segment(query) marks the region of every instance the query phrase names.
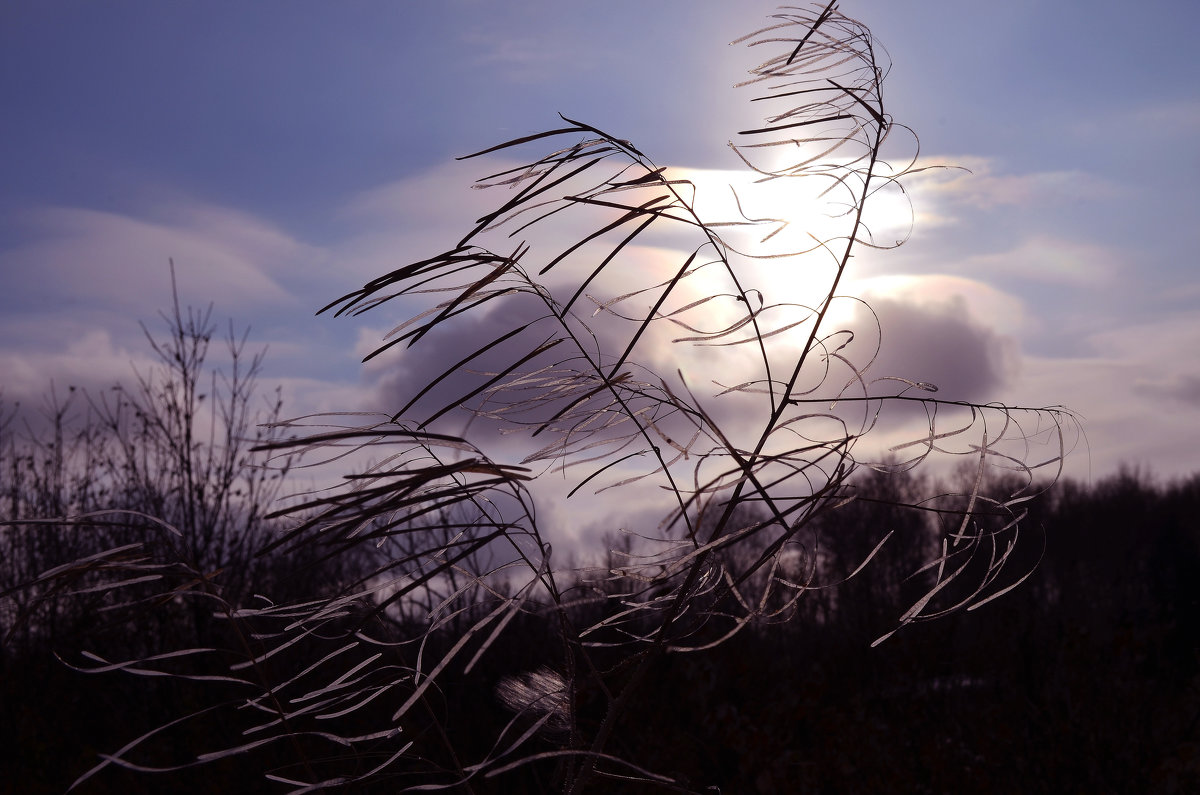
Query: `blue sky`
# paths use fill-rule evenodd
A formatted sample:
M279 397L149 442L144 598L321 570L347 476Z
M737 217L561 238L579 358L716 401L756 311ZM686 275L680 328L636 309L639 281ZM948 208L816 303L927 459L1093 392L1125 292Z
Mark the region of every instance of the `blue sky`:
M379 274L449 245L490 202L468 186L487 166L453 157L557 124L557 111L628 139L661 164L702 172L738 168L725 143L755 117L745 94L732 88L756 57L728 42L759 27L775 4L622 0L600 4L463 0L396 2L16 2L0 10L0 359L3 398L34 403L51 381L101 387L148 363L137 319L152 320L169 299L168 258L176 262L184 299L252 326L252 342L270 346L264 382L283 384L288 413L388 408L389 361L358 363L394 318L347 321L312 315L317 308ZM894 60L885 88L892 115L919 134L923 159L971 169L935 172L909 182L917 226L899 250L859 257L852 287L874 300L887 327L886 364L983 399L1030 404L1064 404L1081 414L1089 443L1072 458L1071 472L1095 478L1126 462L1168 477L1200 469L1195 430L1200 424L1200 286L1197 223L1200 58L1194 44L1200 6L1184 0L1104 1L844 0L841 11L869 25Z

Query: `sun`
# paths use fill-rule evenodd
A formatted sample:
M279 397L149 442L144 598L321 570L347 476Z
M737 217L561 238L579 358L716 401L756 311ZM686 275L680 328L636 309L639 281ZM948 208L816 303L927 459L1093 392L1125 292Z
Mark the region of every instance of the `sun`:
M766 305L794 305L798 314L804 306L818 311L832 292L843 294L847 285L835 282L850 233L854 232L856 213L846 192L826 191L830 182L813 176L762 180L759 174L743 171L684 168L668 169L667 178L690 182L678 189L702 221L712 225L728 248L742 288L757 290ZM885 188L869 197L857 236L879 246L893 246L906 239L912 224L912 210L906 196L897 188ZM836 324L854 313L853 301L838 300L827 310L825 324ZM730 288L716 283L705 286L715 292ZM722 279L722 274L714 269L711 279Z

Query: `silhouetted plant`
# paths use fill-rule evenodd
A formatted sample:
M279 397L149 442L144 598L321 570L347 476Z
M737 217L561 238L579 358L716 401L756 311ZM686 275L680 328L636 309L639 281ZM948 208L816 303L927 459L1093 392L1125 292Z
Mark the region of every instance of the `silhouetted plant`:
M874 371L880 329L833 326L832 317L854 250L897 244L871 234L868 207L881 192L901 192L900 179L916 172L915 137L889 116L882 92L888 64L870 31L829 4L812 10L785 9L765 28L738 41L772 51L746 82L771 109L763 126L743 131L734 152L761 182L819 186L842 229L792 246L787 212L760 218L740 199L736 218L709 218L698 210L698 186L617 137L575 120L473 154L507 159L477 185L503 194L496 207L446 251L386 273L325 308L347 316L394 306L403 318L369 359L395 349L444 351L462 337L476 342L368 425L331 416L280 423L273 430L307 436L264 443L257 449L311 458L363 451L378 462L334 492L319 492L275 513L295 522L262 552L316 550L366 565L338 594L294 602L252 601L237 605L208 590L209 602L249 644L219 676L245 695L227 702L258 719L224 746L185 763L196 764L283 744L295 750L294 765L267 770L267 777L301 792L382 782L396 790L552 788L572 793L639 782L674 792L704 788L620 739L653 700L646 681L680 655L703 654L755 626L792 615L807 592L860 570L892 536L892 526L860 553L851 570L833 575L822 555L821 530L855 509L859 469L903 473L937 456L968 456L974 473L962 495L898 494L883 498L953 521L926 561L910 559L924 585L899 623L985 603L1027 575L1007 570L1037 474L1059 471L1072 416L1063 411L937 400L934 385ZM549 480L568 486L568 500L624 494L643 502L664 494L657 518L630 528L601 576L583 577L558 562L535 509ZM924 418L911 438L874 460L857 450L916 406ZM819 295L793 294L783 276L797 268L825 281ZM984 493L984 476L994 466L1013 471L1021 481L1003 493ZM134 742L96 766L176 769L137 762ZM493 657L513 662L493 682L480 684L478 669ZM505 643L518 629L523 649ZM925 553L925 538L904 539Z
M252 584L261 588L267 564L253 555L270 535L265 513L277 505L287 466L266 470L250 447L270 440L282 404L278 392L266 402L256 385L263 355L246 353L246 335L228 334L226 367L209 370L209 346L215 332L210 313L181 308L175 292L170 313L161 315L168 332L161 338L142 326L158 366L136 374L133 388L119 384L94 396L72 386L63 401L51 390L40 423L26 418L21 430L11 419L0 438L4 459L5 526L0 532L6 564L0 590L5 597L2 628L10 651L19 633L62 642L70 635L54 624L65 619L93 629L103 613L118 621L132 619L114 606L123 600L160 602L164 583L172 586L170 602L181 603L211 587L234 603L244 601ZM195 626L208 623L209 605L192 611Z

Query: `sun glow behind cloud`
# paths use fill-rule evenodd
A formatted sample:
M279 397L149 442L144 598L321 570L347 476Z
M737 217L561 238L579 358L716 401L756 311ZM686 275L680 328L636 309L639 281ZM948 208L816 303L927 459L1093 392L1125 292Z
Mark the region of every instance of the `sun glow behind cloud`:
M829 292L845 249L847 236L854 232L855 210L837 190L824 193L830 181L813 177L792 177L765 179L748 169L736 170L674 168L667 171L669 177L694 183L695 191L682 190L686 199L694 195L694 208L701 221L718 224L717 231L733 251L746 256L739 258L739 266L752 276L768 303L783 302L817 306ZM912 223L912 210L905 196L897 190L884 190L871 196L858 237L884 247L892 247L908 236Z

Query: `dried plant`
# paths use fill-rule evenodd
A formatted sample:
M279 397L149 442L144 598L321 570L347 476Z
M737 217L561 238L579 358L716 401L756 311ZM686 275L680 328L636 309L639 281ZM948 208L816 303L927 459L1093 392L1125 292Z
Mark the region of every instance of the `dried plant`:
M255 465L252 446L273 439L269 428L280 417L281 397L260 395L256 384L264 354L246 352L247 333L227 333L224 367L216 367L209 349L216 331L211 312L182 308L178 300L172 263L172 307L161 315L167 330L161 336L142 326L156 365L135 373L135 382L94 393L70 385L64 400L52 388L40 418L23 413L23 429L15 427L18 407L12 409L0 434L4 502L0 514L7 526L0 533L0 549L6 562L0 582L0 637L9 651L76 634L62 626L68 620L93 629L122 600L160 602L164 582L185 593L218 574L225 597L236 602L264 575L254 555L269 535L265 514L278 506L287 469L286 459L274 470ZM208 624L208 605L195 609L191 621ZM92 605L77 601L86 593Z
M759 623L793 616L807 591L832 585L820 557L822 520L854 503L856 471L903 472L936 458L965 456L973 473L963 494L904 497L907 506L953 522L915 576L926 590L901 617L901 625L984 603L1014 587L1029 571L1010 571L1025 502L1060 469L1073 419L1066 411L938 400L934 385L875 371L879 324L834 325L844 280L856 250L899 245L872 232L870 207L881 193L903 194L902 179L917 172L916 138L888 115L882 87L890 65L870 31L829 4L812 10L787 8L741 43L770 53L743 84L769 112L762 127L741 131L731 149L761 184L819 195L838 231L796 235L789 207L765 217L737 190L734 218L708 218L694 179L657 164L627 141L575 120L471 155L503 162L476 186L500 195L496 206L449 249L381 276L326 307L339 316L393 310L402 318L372 357L451 348L453 339L476 339L475 345L369 423L345 415L302 418L275 427L298 438L266 444L266 452L322 460L364 454L375 462L336 490L317 492L277 513L294 523L266 547L356 560L361 569L337 594L305 601L229 603L214 589L209 594L240 644L218 679L231 688L225 707L259 717L227 745L179 764L197 764L278 744L292 748L294 764L268 770L268 778L301 792L384 781L395 791L543 786L573 793L634 780L675 792L694 786L669 772L651 770L618 739L623 722L635 719L648 675L673 654L702 653ZM603 569L580 571L560 561L535 510L548 484L566 484L567 504L619 499L659 518L623 530ZM188 677L181 660L218 654L216 648L195 648L107 666ZM454 692L488 655L513 661L489 692ZM459 740L464 708L494 720L487 743ZM1003 494L986 492L984 475L996 468L1016 474ZM917 415L917 432L880 450L871 438L895 433ZM517 628L542 643L516 656L505 639ZM103 760L135 769L138 740ZM788 275L803 271L821 290L808 295ZM860 571L887 541L887 535L858 560Z

